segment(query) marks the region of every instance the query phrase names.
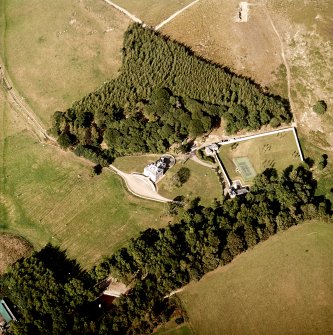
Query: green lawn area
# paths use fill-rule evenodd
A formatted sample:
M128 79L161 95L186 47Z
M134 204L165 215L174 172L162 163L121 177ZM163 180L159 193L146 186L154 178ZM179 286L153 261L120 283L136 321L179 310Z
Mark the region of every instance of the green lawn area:
M154 333L154 335L193 335L193 334L189 326L185 324L182 325L177 327L176 328L162 329Z
M116 159L113 164L115 167L123 171L123 172L132 173L132 172L143 173L144 167L148 165L149 163L154 162L159 159L162 155L148 154L147 155L131 156L121 157Z
M297 165L301 162L298 153L296 142L292 131L263 137L236 143L238 145L232 144L222 146L220 150L219 155L229 175L232 180L240 179L244 182L240 174L236 171L233 159L240 157L248 157L257 174L262 172L267 168L276 168L279 172L291 165Z
M160 23L176 12L192 2L194 0L146 0L142 1L132 0L114 0L115 3L124 8L148 24L154 26Z
M191 160L187 160L185 164L177 162L174 167L167 171L165 177L158 182L158 192L165 197L172 199L181 195L189 198L200 197L203 204L208 205L216 198L220 199L222 195L222 187L215 172L209 168L201 165ZM184 166L190 170L190 176L188 181L178 188L172 186L172 178L177 171Z
M238 257L229 265L221 267L205 276L197 283L190 284L179 295L194 330L196 334L206 335L234 334L232 335L263 334L277 335L284 334L333 334L332 312L333 308L333 224L312 222L302 224L287 231L278 234Z
M16 88L46 125L50 125L50 116L57 110L63 110L71 105L75 101L98 87L106 80L116 75L121 63L121 51L124 33L130 21L127 17L103 1L85 0L79 1L59 0L55 1L35 0L26 1L16 0L0 0L0 54L6 68Z
M32 243L37 249L45 245L49 241L58 245L67 250L70 256L75 257L86 267L93 265L104 255L109 255L141 231L149 227L161 227L169 221L169 217L165 215L166 205L161 203L136 198L126 191L121 179L109 170L105 170L100 176L90 177L91 163L76 157L72 153L66 152L50 145L40 143L31 131L27 129L20 117L9 107L0 90L0 207L1 219L0 232L8 232L22 236Z

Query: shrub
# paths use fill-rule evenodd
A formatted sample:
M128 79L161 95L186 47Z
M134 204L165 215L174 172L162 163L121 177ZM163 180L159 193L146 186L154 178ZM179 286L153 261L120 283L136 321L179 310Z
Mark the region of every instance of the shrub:
M327 109L327 105L325 101L321 100L317 101L315 105L313 107L313 111L316 113L321 115L325 113Z

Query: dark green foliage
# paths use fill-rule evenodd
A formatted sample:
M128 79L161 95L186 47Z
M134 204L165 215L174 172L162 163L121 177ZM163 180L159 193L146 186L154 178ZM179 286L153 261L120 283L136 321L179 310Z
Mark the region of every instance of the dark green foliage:
M315 105L313 107L313 111L318 114L320 114L320 115L325 113L327 109L327 105L325 101L321 100L320 100L318 101L317 101Z
M273 117L273 125L290 122L291 116L288 103L278 97L265 94L259 87L248 79L239 77L221 67L203 60L193 54L189 49L178 43L170 40L156 32L134 23L127 31L124 39L122 71L119 77L106 83L96 91L87 95L63 113L57 112L53 115L51 133L58 137L59 144L66 148L72 146L81 146L95 152L98 157L102 154L101 143L108 144L108 158L140 152L164 152L174 143L180 144L188 137L194 138L207 132L220 124L221 118L225 119L227 131L232 133L245 128L253 131L270 122ZM96 157L82 149L78 150L86 157L96 162Z
M86 305L91 301L95 299L96 292L93 286L94 283L88 274L81 270L78 264L74 261L67 258L64 252L53 246L48 245L39 252L34 253L31 257L21 260L14 264L9 270L1 279L1 293L9 298L18 308L20 314L19 321L11 323L11 329L10 333L20 335L29 334L33 335L44 334L77 334L92 333L93 327L88 318L83 311Z
M81 270L75 262L67 258L64 253L50 245L26 259L17 262L1 280L1 293L8 296L21 312L21 317L18 322L12 323L11 334L47 334L149 334L160 323L168 320L174 309L171 299L165 298L170 292L194 280L199 280L203 275L219 266L231 262L236 256L279 231L284 230L305 220L331 218L331 205L325 198L315 197L316 183L310 171L302 166L296 168L290 167L279 176L275 169L269 169L255 178L254 184L245 196L215 201L211 207L202 207L199 197L187 203L183 202L169 208L173 214L178 213L178 222L161 229L148 229L129 241L128 245L122 248L111 257L105 259L93 269L89 275ZM111 311L100 318L88 303L95 299L97 292L92 287L98 282L106 279L110 274L133 287L126 295L121 296ZM188 172L182 171L181 176L188 177Z
M247 195L230 200L225 200L221 203L216 201L212 207L203 207L197 199L186 205L185 209L179 208L179 222L159 230L149 229L141 233L139 237L130 241L129 245L96 267L94 271L96 278L103 279L109 272L127 282L136 283L128 296L120 299L118 306L108 317L102 320L102 328L111 329L117 334L129 333L134 334L147 334L153 329L160 318L157 306L159 302L165 302L164 296L193 280L198 280L207 272L227 263L242 252L279 231L284 230L307 219L322 218L332 211L327 201L315 197L316 183L313 179L311 172L300 165L295 169L289 167L280 177L274 169L267 170L256 177L254 184Z
M318 163L318 166L319 170L323 170L327 165L327 161L328 157L325 153L324 155L322 155Z
M102 171L103 167L99 164L96 165L91 168L91 174L92 178L94 176L100 175Z
M172 181L173 185L177 187L181 187L183 184L187 182L190 177L190 170L187 168L185 167L181 167L175 174L172 179Z

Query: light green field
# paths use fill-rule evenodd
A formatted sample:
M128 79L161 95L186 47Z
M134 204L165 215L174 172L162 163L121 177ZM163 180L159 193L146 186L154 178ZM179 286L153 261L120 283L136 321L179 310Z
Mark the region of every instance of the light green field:
M199 335L231 335L260 335L301 334L306 335L329 334L333 333L332 313L333 309L333 243L333 225L322 223L307 223L278 234L238 257L233 262L210 273L197 283L190 284L179 294L195 333Z
M9 232L21 235L29 241L38 249L50 241L68 250L69 255L75 257L86 267L93 265L104 255L109 255L116 249L125 244L127 240L148 227L160 227L167 223L169 219L165 214L165 204L139 199L129 194L125 189L120 178L108 170L103 172L101 176L90 177L90 163L76 157L71 153L66 153L55 147L38 142L34 135L25 127L20 118L5 102L0 90L0 195L1 225L0 232Z
M142 1L132 0L114 0L113 2L117 4L136 16L143 21L149 25L154 26L160 23L176 12L192 2L194 0L146 0Z
M181 195L189 198L200 197L203 204L209 205L215 198L220 199L222 195L222 187L215 172L209 168L201 165L191 160L187 160L185 164L178 163L166 173L165 177L158 182L158 192L165 197L172 199ZM182 167L190 168L190 176L188 181L179 188L172 187L172 181L171 183L172 176Z
M144 167L148 165L149 163L154 162L159 159L162 155L148 154L146 155L121 157L116 159L113 164L115 167L125 172L130 173L135 172L139 173L143 173Z
M68 107L76 100L98 87L106 80L116 75L121 63L121 55L120 50L122 46L123 34L130 22L128 18L102 1L86 0L79 1L67 0L48 1L42 0L0 0L0 54L6 68L16 88L46 125L49 125L50 117L56 110L63 110Z
M193 334L190 328L185 324L186 325L182 325L175 328L166 329L162 329L152 334L157 335L193 335Z
M278 134L249 140L237 143L237 147L233 149L233 144L227 145L221 147L219 155L229 175L232 180L239 179L243 180L241 174L235 170L236 168L232 158L244 157L248 157L254 168L257 173L261 173L267 168L276 168L279 172L291 165L297 165L301 162L299 156L297 147L292 130L288 132Z

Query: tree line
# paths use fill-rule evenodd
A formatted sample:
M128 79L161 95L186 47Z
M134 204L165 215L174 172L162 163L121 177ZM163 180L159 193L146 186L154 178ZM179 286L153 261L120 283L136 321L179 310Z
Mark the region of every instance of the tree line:
M198 199L194 199L184 208L178 208L178 223L159 229L148 229L130 241L127 247L121 249L111 257L95 267L92 275L99 280L111 273L126 283L130 283L133 287L129 294L120 298L117 307L101 321L101 334L148 334L164 317L160 310L160 306L170 292L183 286L193 280L199 280L204 274L230 262L239 254L279 232L310 219L318 219L325 220L331 216L331 205L325 198L315 197L316 183L310 171L302 166L295 168L290 167L279 176L275 169L269 169L257 176L250 192L243 196L225 200L221 202L216 201L211 207L203 207Z
M53 116L51 132L57 138L60 145L65 148L74 148L76 153L84 156L100 164L106 164L116 157L127 154L146 152L165 152L174 142L179 144L187 138L194 138L207 132L224 122L228 134L243 129L255 130L270 123L274 127L290 122L292 118L288 102L279 97L266 93L257 85L250 80L233 74L227 69L202 59L194 54L190 49L148 28L144 28L139 24L134 24L129 27L124 36L123 59L120 76L106 83L98 89L79 100L64 112L56 111Z
M21 316L17 322L12 323L10 334L50 334L148 334L159 324L167 320L175 308L173 302L167 297L170 292L183 286L193 280L199 280L204 274L230 262L238 255L278 232L310 219L331 220L331 204L323 197L316 196L316 182L307 168L303 166L294 168L290 167L280 175L273 169L269 169L255 178L254 184L246 195L214 202L211 206L203 207L198 198L180 206L179 202L170 205L170 212L176 213L175 223L160 229L147 229L110 257L103 260L88 273L81 270L76 262L67 258L64 253L49 245L29 258L19 261L1 278L0 293L9 297L14 304L18 306ZM100 292L98 284L107 278L110 274L132 287L127 294L119 298L111 312L101 313L93 303Z

